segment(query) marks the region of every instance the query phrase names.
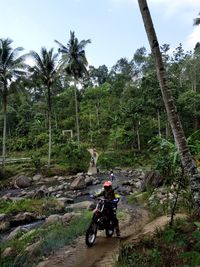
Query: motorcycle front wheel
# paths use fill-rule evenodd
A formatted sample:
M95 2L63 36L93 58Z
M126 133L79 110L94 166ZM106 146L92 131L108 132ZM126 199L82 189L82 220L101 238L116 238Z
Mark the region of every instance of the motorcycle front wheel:
M85 240L86 244L88 247L92 247L94 244L96 239L97 231L97 224L93 222L93 224L92 222L86 232Z

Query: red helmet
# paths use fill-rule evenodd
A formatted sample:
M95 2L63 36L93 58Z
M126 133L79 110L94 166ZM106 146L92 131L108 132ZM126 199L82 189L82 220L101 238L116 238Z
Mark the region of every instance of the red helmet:
M111 181L108 181L104 182L103 186L106 187L111 187L112 186L112 182Z

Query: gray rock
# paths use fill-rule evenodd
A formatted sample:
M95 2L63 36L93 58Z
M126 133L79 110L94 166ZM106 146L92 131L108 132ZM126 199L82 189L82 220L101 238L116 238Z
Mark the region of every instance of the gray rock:
M61 217L57 214L52 214L54 215L50 215L47 219L46 217L45 224L49 224L56 223L60 221L61 221Z
M11 221L14 222L19 222L17 223L21 222L24 222L28 223L33 221L37 218L36 217L33 213L29 212L27 212L21 213L23 212L19 213L15 216L14 217Z
M65 213L61 218L62 223L66 225L67 224L72 220L72 218L76 217L75 216L75 213L73 212L69 213Z
M7 221L1 221L0 224L0 232L4 232L10 229L10 223Z
M52 187L54 186L52 186L48 188L48 191L51 193L55 191L56 190Z
M63 205L63 206L67 206L65 205L74 203L74 200L70 198L62 197L64 198L58 198L58 201L64 204Z
M90 209L90 208L93 203L92 201L84 201L82 202L81 202L69 205L68 208L75 209Z
M158 171L154 170L147 172L145 175L141 185L141 190L143 191L147 189L148 188L155 188L161 186L163 183L164 178L160 175Z
M3 221L5 221L6 217L7 217L6 214L0 214L0 222Z
M43 176L41 174L37 174L33 176L32 180L35 181L40 181L41 180Z
M87 176L85 179L85 182L87 186L92 185L95 179L93 179L95 178L91 176Z
M63 190L64 189L64 185L62 184L58 186L57 189L59 190Z
M75 190L82 189L86 187L85 177L83 176L79 176L71 183L70 188L71 190Z
M25 251L32 255L34 251L38 249L41 243L41 241L37 241L37 242L32 244L27 247L26 247Z
M5 257L9 257L15 254L15 250L13 249L14 248L8 247L3 251L2 256Z
M33 198L36 199L40 199L46 197L48 194L44 191L40 189L39 189L34 193Z
M31 185L31 181L30 178L24 175L20 175L22 176L17 177L15 181L14 186L17 188L26 188L30 186Z
M20 232L27 232L27 229L23 228L22 226L18 226L16 229L11 232L7 238L7 240L11 240L15 238Z

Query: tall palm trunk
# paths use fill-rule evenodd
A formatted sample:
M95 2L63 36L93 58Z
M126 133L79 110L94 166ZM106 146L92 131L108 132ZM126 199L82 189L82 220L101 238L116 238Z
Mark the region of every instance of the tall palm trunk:
M80 144L80 136L79 127L79 123L78 108L77 94L76 89L77 91L77 82L75 78L74 85L75 89L74 87L75 102L75 106L76 124L77 132L77 136L78 148Z
M4 123L3 126L3 136L2 153L2 158L3 156L2 163L2 167L4 171L5 164L6 150L6 135L7 119L7 87L5 82L4 84L3 101L3 119Z
M141 148L140 135L139 131L139 127L138 126L136 131L137 135L137 143L138 149L140 152Z
M51 155L52 139L52 134L51 119L51 98L50 87L48 84L48 97L47 95L48 99L48 119L49 135L49 142L48 157L48 167L50 167L51 163Z
M190 183L195 205L199 211L200 205L200 176L197 172L197 168L191 156L182 127L179 117L178 117L171 91L168 85L166 75L166 71L164 67L158 41L149 10L146 0L138 0L139 5L144 24L153 56L154 56L156 65L157 75L159 82L168 118L174 137L177 146L181 157L181 161L184 168L189 175L191 179Z
M91 145L93 140L92 137L93 137L92 134L92 125L91 112L89 112L89 117L90 131L90 139Z
M158 125L158 136L161 137L161 129L160 116L159 110L157 111Z

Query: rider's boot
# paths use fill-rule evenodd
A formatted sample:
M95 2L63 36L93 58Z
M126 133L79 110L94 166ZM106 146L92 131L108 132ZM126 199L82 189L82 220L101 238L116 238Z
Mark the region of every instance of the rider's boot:
M120 237L120 231L118 227L116 229L116 233L117 237Z

